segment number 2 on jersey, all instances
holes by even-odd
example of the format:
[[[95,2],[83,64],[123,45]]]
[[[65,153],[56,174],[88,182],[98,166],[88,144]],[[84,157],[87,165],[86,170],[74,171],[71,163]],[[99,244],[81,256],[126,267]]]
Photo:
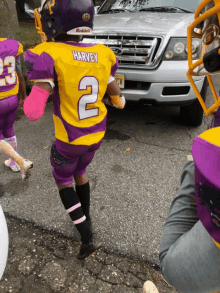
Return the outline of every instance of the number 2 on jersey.
[[[98,99],[99,86],[98,81],[94,76],[86,76],[82,78],[79,84],[79,90],[87,90],[88,87],[91,87],[91,94],[86,94],[82,96],[81,97],[78,102],[78,112],[79,120],[80,120],[91,118],[99,115],[99,108],[97,108],[87,109],[87,105],[90,104],[94,104]]]
[[[0,77],[4,72],[4,66],[7,66],[7,70],[9,75],[5,76],[5,78],[0,78],[0,86],[5,86],[7,84],[11,85],[15,83],[16,81],[15,63],[15,57],[13,56],[7,56],[4,60],[0,58]]]

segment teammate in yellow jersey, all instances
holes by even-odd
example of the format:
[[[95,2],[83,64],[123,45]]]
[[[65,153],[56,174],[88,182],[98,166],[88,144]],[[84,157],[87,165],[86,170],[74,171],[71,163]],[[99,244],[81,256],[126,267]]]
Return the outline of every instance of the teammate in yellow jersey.
[[[103,45],[87,44],[80,42],[84,35],[91,34],[93,26],[94,8],[92,0],[43,0],[40,8],[35,10],[35,17],[36,27],[42,39],[43,43],[26,52],[25,61],[28,78],[35,82],[30,95],[26,99],[24,105],[24,112],[28,119],[37,121],[44,113],[44,109],[49,95],[53,88],[53,116],[56,139],[52,145],[51,152],[51,164],[53,168],[53,175],[56,182],[63,205],[69,214],[81,236],[82,244],[77,259],[84,259],[100,247],[100,243],[92,231],[90,213],[90,187],[86,172],[86,168],[93,158],[96,150],[100,147],[102,139],[105,135],[107,112],[105,103],[121,109],[125,106],[125,100],[114,78],[118,65],[117,59],[112,50]],[[75,191],[72,182],[74,177],[76,185]]]
[[[0,152],[10,158],[5,161],[5,165],[11,169],[16,172],[21,171],[22,179],[26,179],[30,174],[29,169],[31,169],[33,165],[33,162],[23,159],[17,152],[17,138],[15,134],[13,125],[16,117],[16,112],[19,105],[19,101],[17,95],[19,91],[20,97],[20,106],[22,106],[23,102],[26,97],[26,93],[25,84],[22,74],[21,70],[20,57],[23,51],[23,47],[18,41],[8,38],[0,38]]]

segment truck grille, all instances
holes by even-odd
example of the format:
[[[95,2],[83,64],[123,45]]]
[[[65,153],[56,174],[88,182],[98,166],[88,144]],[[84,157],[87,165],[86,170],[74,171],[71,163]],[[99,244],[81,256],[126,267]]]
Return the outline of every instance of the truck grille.
[[[134,68],[142,66],[146,68],[147,67],[152,67],[157,51],[161,43],[161,38],[157,37],[134,36],[102,35],[95,35],[91,36],[87,36],[83,39],[83,43],[94,43],[103,44],[107,46],[112,49],[118,58],[120,67],[125,67]]]

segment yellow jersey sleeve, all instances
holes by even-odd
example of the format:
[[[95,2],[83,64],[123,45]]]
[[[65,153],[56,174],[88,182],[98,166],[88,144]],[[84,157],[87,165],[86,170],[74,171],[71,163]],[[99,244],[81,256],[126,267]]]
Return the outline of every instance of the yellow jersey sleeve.
[[[18,52],[17,53],[16,57],[20,56],[23,52],[23,45],[19,42]]]

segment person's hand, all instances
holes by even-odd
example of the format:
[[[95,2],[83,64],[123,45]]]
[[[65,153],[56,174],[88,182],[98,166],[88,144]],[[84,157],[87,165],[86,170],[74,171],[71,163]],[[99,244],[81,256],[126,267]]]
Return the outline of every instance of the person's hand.
[[[103,101],[106,105],[110,106],[114,107],[113,106],[110,99],[109,95],[106,93],[105,94],[103,100]]]

